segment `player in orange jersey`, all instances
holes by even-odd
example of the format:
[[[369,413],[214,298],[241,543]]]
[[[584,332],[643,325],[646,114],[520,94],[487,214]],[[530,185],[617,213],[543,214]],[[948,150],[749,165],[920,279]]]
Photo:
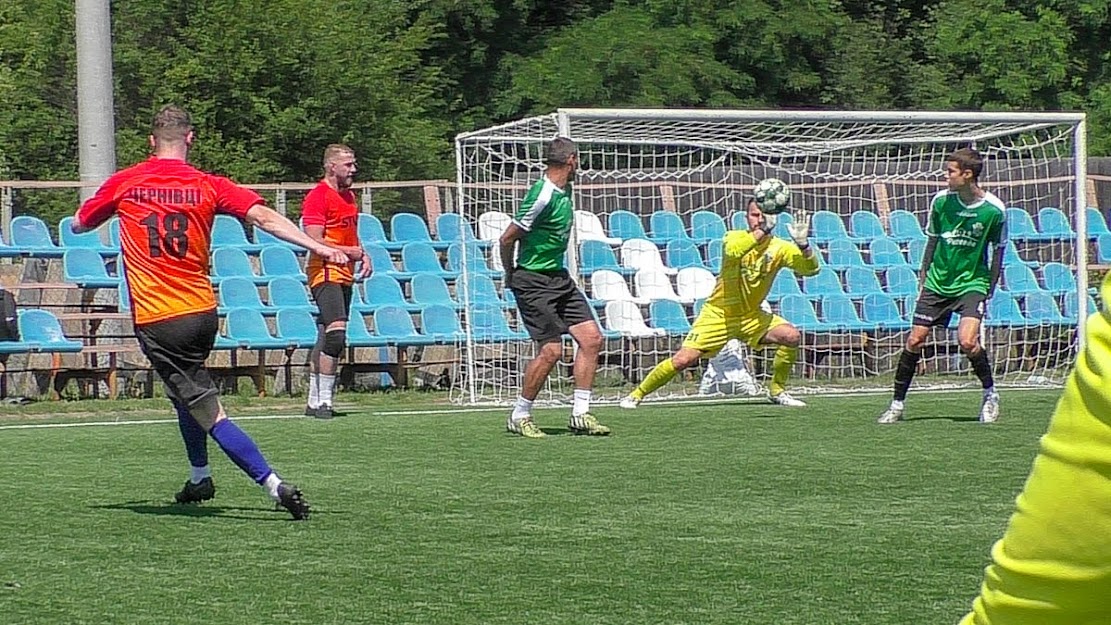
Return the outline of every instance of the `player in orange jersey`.
[[[207,436],[211,436],[237,466],[245,472],[296,519],[308,518],[310,507],[298,488],[281,480],[271,468],[252,439],[227,417],[205,363],[218,333],[217,305],[209,275],[209,248],[215,213],[227,213],[336,263],[348,263],[347,254],[303,234],[292,222],[266,206],[259,195],[224,178],[200,171],[186,162],[195,135],[188,112],[170,104],[155,114],[149,139],[154,154],[150,159],[112,175],[77,212],[72,226],[75,233],[94,229],[114,215],[119,215],[124,271],[130,290],[135,331],[141,348],[165,384],[167,394],[177,410],[179,424],[193,473],[175,499],[181,503],[195,503],[213,498],[215,489],[207,461]]]
[[[319,309],[317,320],[318,338],[310,357],[311,368],[310,389],[305,415],[327,420],[333,417],[333,392],[337,363],[345,348],[346,329],[356,272],[354,260],[361,260],[358,276],[361,280],[370,274],[371,267],[359,241],[357,228],[359,211],[351,188],[357,168],[354,150],[345,145],[333,143],[325,149],[323,157],[324,178],[307,194],[302,207],[302,225],[307,235],[334,248],[343,250],[352,261],[341,264],[330,263],[316,254],[310,254],[306,269],[310,288]]]

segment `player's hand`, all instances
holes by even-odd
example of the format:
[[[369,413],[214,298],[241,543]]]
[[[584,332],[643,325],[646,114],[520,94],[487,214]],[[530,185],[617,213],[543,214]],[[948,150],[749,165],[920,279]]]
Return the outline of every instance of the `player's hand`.
[[[800,248],[804,248],[809,245],[808,240],[810,228],[810,216],[808,212],[804,211],[800,211],[794,214],[793,221],[787,225],[788,232],[792,239]]]
[[[352,261],[347,254],[336,248],[321,244],[318,248],[313,250],[325,262],[337,264],[346,264]]]
[[[360,248],[360,256],[357,260],[361,263],[358,275],[358,279],[364,279],[370,276],[372,272],[372,266],[370,258],[365,249]]]

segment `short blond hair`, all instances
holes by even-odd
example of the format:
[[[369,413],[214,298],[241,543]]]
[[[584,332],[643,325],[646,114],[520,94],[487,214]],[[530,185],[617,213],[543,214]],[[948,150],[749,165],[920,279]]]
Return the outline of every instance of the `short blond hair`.
[[[158,143],[177,143],[184,142],[186,137],[193,129],[191,118],[188,112],[180,106],[170,104],[162,107],[153,118],[151,128],[151,134]]]
[[[348,154],[353,156],[356,152],[346,144],[329,144],[324,150],[322,163],[325,167],[329,163],[335,161],[342,155]]]

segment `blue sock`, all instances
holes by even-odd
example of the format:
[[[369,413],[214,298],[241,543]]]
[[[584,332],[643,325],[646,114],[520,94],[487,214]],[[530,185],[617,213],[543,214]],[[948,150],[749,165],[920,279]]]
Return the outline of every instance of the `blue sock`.
[[[210,431],[211,436],[234,463],[257,483],[262,484],[269,475],[273,472],[255,443],[248,435],[229,419],[225,418],[214,425]]]
[[[207,434],[191,415],[186,407],[176,400],[171,400],[177,415],[179,427],[185,444],[187,456],[192,467],[204,467],[208,465],[207,442]]]

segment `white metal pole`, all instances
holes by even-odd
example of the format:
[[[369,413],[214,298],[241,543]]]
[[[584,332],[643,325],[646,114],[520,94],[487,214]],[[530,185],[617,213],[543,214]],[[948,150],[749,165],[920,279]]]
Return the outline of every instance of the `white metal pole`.
[[[78,113],[79,171],[81,182],[93,185],[101,183],[116,170],[114,131],[114,115],[112,54],[109,0],[76,0],[77,105]],[[94,186],[81,187],[80,195],[82,202],[95,192]]]
[[[1088,256],[1087,227],[1087,165],[1086,142],[1086,121],[1082,118],[1074,129],[1074,160],[1076,171],[1074,182],[1074,204],[1076,212],[1076,225],[1077,239],[1076,244],[1077,278],[1078,350],[1084,349],[1086,320],[1089,313],[1087,309],[1088,274],[1087,267]]]

